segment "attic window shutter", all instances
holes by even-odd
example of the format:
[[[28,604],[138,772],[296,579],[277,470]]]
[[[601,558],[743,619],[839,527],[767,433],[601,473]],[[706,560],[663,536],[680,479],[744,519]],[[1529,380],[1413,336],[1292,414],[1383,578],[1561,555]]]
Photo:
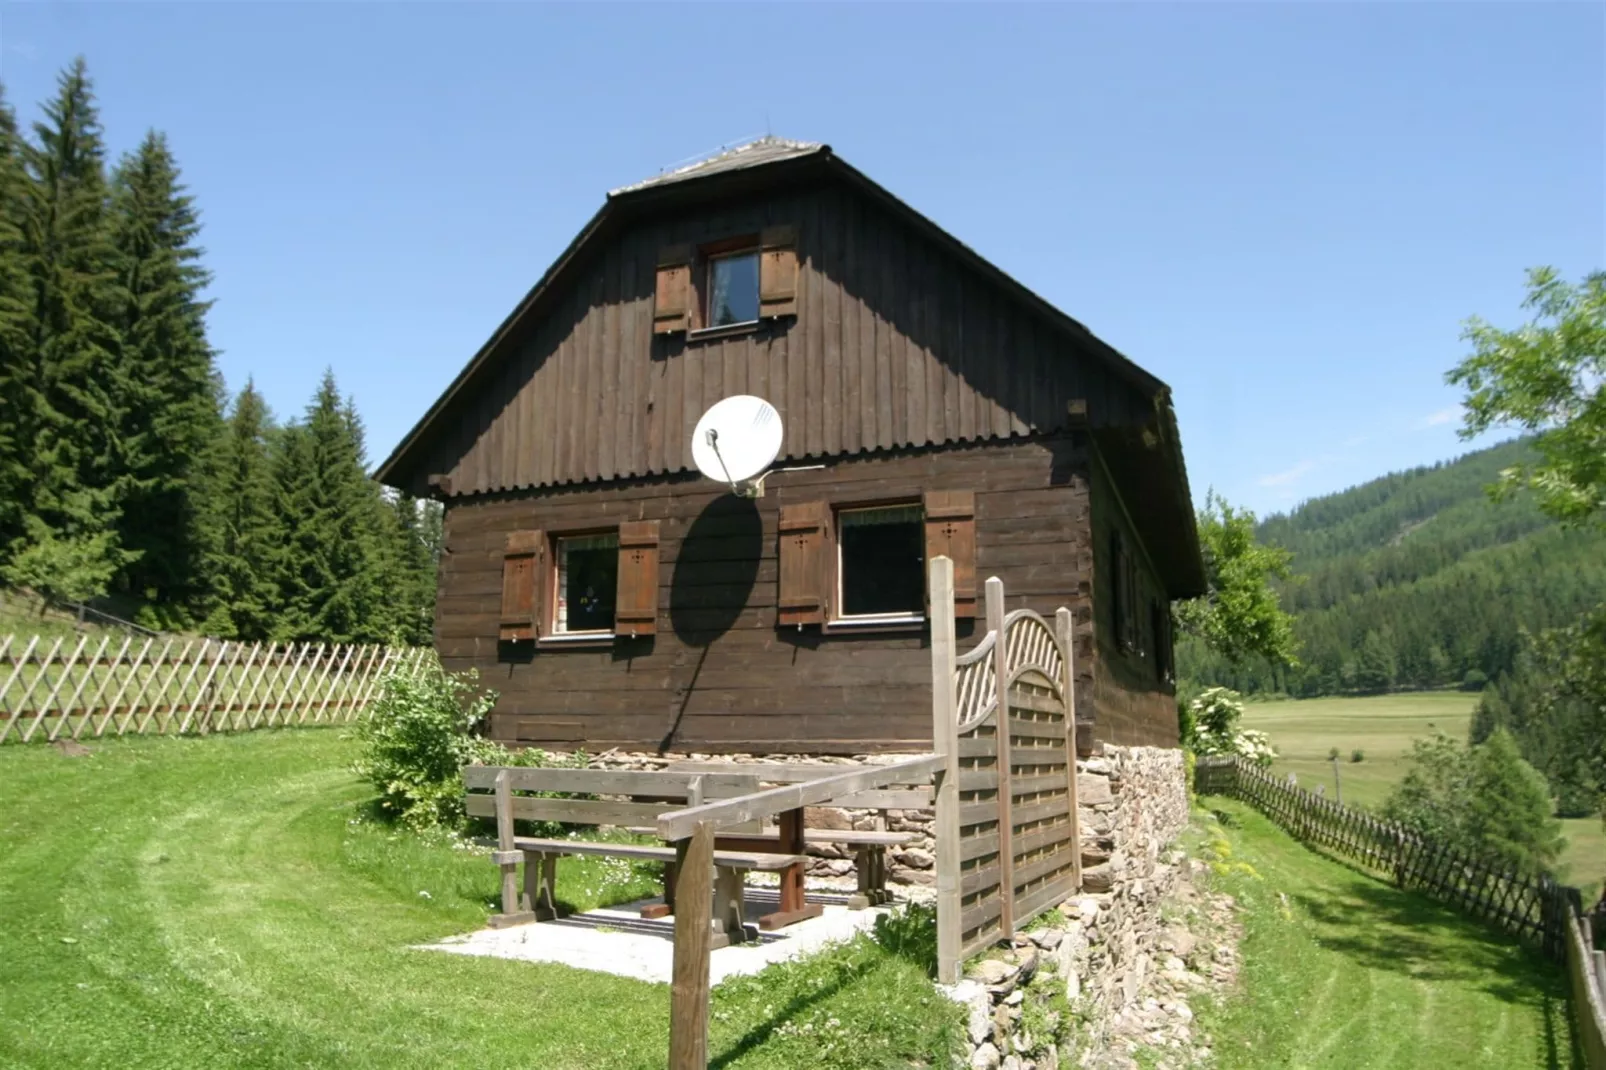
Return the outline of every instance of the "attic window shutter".
[[[781,507],[779,523],[779,579],[777,624],[781,626],[799,626],[805,624],[825,624],[830,612],[829,595],[833,573],[831,549],[831,510],[826,502],[812,502]]]
[[[690,325],[693,289],[692,282],[693,249],[688,243],[660,249],[656,274],[654,316],[654,332],[662,334],[686,331]]]
[[[974,491],[928,491],[924,501],[926,558],[928,562],[939,555],[947,556],[953,561],[955,617],[959,619],[973,619],[976,614],[977,593],[976,576],[976,548]]]
[[[502,599],[499,640],[506,642],[532,641],[538,638],[547,543],[545,533],[539,530],[524,530],[511,532],[507,537],[504,557]]]
[[[760,318],[774,318],[796,314],[798,275],[795,228],[791,226],[777,226],[764,229],[761,233],[760,280]]]
[[[636,636],[655,634],[658,604],[659,520],[621,522],[618,538],[619,556],[614,632],[619,635]]]

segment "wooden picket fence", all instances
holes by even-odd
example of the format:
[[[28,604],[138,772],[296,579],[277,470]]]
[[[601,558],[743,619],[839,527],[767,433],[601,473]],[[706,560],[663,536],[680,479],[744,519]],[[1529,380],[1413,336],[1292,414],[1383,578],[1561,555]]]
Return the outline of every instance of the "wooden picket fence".
[[[72,639],[0,635],[0,743],[138,734],[178,734],[348,722],[356,718],[375,695],[381,678],[394,673],[416,674],[435,657],[431,649],[355,644],[233,642],[220,640],[105,635]]]
[[[937,780],[937,823],[938,975],[945,983],[957,980],[963,959],[1011,934],[1079,889],[1081,880],[1070,610],[1061,607],[1052,624],[1030,609],[1005,613],[1004,585],[995,577],[985,581],[986,634],[970,651],[958,656],[954,644],[952,563],[943,556],[931,562],[934,750],[946,760]]]
[[[1606,958],[1592,949],[1591,925],[1577,889],[1560,884],[1548,875],[1531,876],[1513,872],[1438,844],[1397,825],[1303,789],[1237,757],[1203,757],[1196,763],[1195,788],[1199,795],[1216,794],[1238,798],[1254,806],[1296,838],[1347,859],[1406,888],[1414,888],[1541,949],[1548,956],[1566,965],[1572,982],[1573,1005],[1590,1070],[1606,1070]]]

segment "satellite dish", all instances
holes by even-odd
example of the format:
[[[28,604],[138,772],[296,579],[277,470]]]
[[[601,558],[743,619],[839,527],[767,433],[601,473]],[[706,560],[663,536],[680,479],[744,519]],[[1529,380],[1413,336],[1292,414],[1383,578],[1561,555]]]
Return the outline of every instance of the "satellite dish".
[[[692,442],[692,456],[697,469],[706,477],[729,485],[734,494],[755,499],[763,494],[763,475],[780,451],[783,435],[782,421],[776,409],[761,397],[737,395],[719,401],[704,413],[695,427]]]

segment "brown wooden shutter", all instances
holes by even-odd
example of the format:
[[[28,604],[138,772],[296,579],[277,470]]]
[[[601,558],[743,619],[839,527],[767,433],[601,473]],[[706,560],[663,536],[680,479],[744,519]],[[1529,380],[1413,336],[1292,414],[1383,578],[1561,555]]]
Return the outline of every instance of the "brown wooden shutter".
[[[659,253],[655,288],[654,333],[672,333],[688,330],[690,323],[693,290],[692,281],[693,249],[690,245],[683,244],[664,248]]]
[[[961,619],[975,618],[977,602],[975,510],[973,491],[928,491],[924,499],[926,563],[939,555],[947,556],[953,561],[955,607],[955,617]]]
[[[618,536],[619,554],[614,632],[619,635],[636,636],[655,634],[658,605],[659,543],[660,522],[656,519],[621,523]]]
[[[547,545],[545,533],[539,530],[514,531],[507,536],[504,559],[502,599],[499,640],[509,642],[534,641],[540,634],[542,602],[546,584],[545,568]]]
[[[760,280],[760,317],[767,318],[795,315],[797,310],[798,267],[797,262],[795,228],[791,226],[777,226],[763,229],[761,235]]]
[[[826,502],[812,502],[780,507],[778,556],[779,560],[778,625],[825,624],[830,614],[830,593],[834,575],[832,547],[831,510]]]

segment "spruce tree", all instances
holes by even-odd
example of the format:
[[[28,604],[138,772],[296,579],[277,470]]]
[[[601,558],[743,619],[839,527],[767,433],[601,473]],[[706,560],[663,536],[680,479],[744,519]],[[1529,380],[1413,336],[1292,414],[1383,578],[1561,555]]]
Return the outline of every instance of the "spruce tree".
[[[23,535],[24,496],[27,485],[26,448],[17,417],[26,401],[24,389],[30,362],[29,353],[33,330],[29,283],[21,238],[21,213],[26,187],[16,121],[0,85],[0,567],[9,560],[8,548]]]
[[[221,432],[212,348],[207,342],[204,319],[209,304],[200,297],[210,275],[199,263],[199,220],[164,136],[153,131],[118,166],[113,177],[112,230],[115,247],[123,363],[121,522],[118,528],[123,546],[139,555],[128,564],[121,582],[137,596],[171,607],[198,602],[204,592],[202,497],[206,457]]]
[[[275,510],[275,487],[269,448],[274,423],[265,403],[249,379],[235,400],[216,457],[205,503],[209,553],[204,570],[212,584],[212,607],[203,627],[209,635],[255,640],[268,638],[274,629],[278,592],[274,573],[282,528]]]
[[[80,57],[59,79],[57,96],[44,107],[45,121],[34,123],[34,140],[20,146],[25,178],[19,210],[21,251],[31,290],[30,336],[15,393],[15,437],[24,447],[25,474],[23,535],[12,543],[8,579],[76,598],[99,593],[130,557],[121,547],[116,532],[119,470],[123,467],[119,409],[122,379],[113,265],[115,259],[107,225],[107,192],[99,118],[84,63]]]
[[[338,642],[387,640],[393,623],[381,593],[385,550],[381,541],[382,508],[377,487],[366,475],[362,426],[351,406],[341,401],[332,372],[327,371],[302,421],[286,428],[279,440],[275,461],[278,509],[285,527],[278,558],[280,616],[276,631],[279,638]]]
[[[388,600],[394,608],[393,615],[394,641],[411,645],[428,645],[432,640],[437,566],[440,538],[441,509],[437,503],[418,500],[404,493],[396,493],[389,501],[388,546],[385,588]]]

